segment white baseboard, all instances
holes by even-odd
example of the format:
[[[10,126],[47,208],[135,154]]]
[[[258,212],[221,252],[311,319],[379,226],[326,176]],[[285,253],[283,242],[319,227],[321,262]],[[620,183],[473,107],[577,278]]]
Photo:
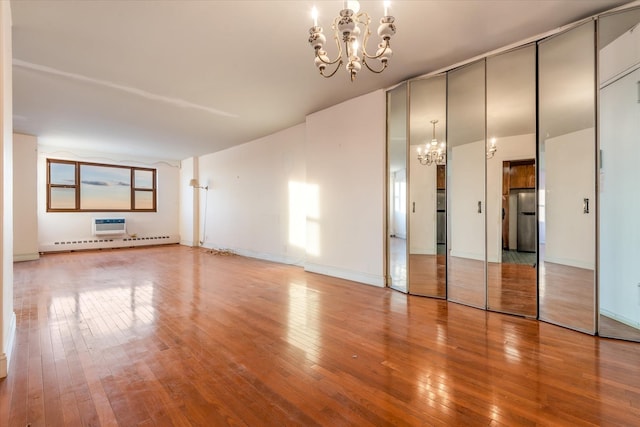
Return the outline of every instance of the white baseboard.
[[[412,255],[436,255],[436,251],[432,248],[410,248],[408,252]]]
[[[213,250],[226,250],[241,256],[252,258],[289,265],[302,266],[304,265],[304,259],[300,257],[293,257],[285,255],[274,254],[261,252],[238,248],[226,248],[216,247],[206,242],[202,246],[203,248]]]
[[[24,254],[15,254],[14,252],[13,261],[15,262],[19,262],[37,260],[41,257],[40,256],[38,252],[34,253]]]
[[[307,263],[304,267],[306,271],[344,279],[360,283],[378,287],[384,287],[384,277],[367,273],[357,272],[336,267],[316,264],[311,263]]]
[[[10,367],[11,356],[15,340],[16,328],[16,317],[15,312],[12,312],[9,328],[9,334],[4,352],[0,354],[0,378],[5,378],[8,374]]]
[[[546,262],[563,265],[579,268],[590,270],[594,270],[594,263],[590,263],[578,260],[572,259],[561,258],[557,257],[549,256],[548,253],[545,253],[544,258],[544,262]]]
[[[450,253],[452,255],[450,256],[461,258],[477,260],[485,262],[484,261],[485,259],[484,254],[472,253],[460,251],[457,251],[452,249]]]
[[[273,254],[236,248],[218,248],[205,241],[203,248],[214,250],[227,250],[238,255],[273,262],[304,267],[305,271],[340,278],[378,287],[384,287],[384,278],[385,277],[328,266],[310,263],[305,263],[304,258],[298,257],[291,257],[284,255]]]

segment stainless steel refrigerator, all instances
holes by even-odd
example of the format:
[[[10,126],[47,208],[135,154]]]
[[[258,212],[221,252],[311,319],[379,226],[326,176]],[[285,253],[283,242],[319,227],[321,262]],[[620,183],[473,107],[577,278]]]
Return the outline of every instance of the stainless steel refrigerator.
[[[518,211],[517,220],[517,250],[521,252],[535,252],[537,244],[536,239],[536,199],[535,190],[518,192],[518,200],[517,207]]]

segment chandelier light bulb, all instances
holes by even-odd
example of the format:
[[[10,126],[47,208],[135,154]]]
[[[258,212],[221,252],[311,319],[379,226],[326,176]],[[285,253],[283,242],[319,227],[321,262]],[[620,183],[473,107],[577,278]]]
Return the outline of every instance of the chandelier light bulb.
[[[314,24],[314,28],[318,26],[318,11],[316,7],[314,5],[311,13]]]
[[[345,3],[345,8],[353,11],[354,15],[357,14],[360,10],[360,6],[359,1],[354,0],[350,0],[343,3]]]
[[[390,1],[386,0],[384,2],[384,17],[389,16],[388,12],[390,5]]]

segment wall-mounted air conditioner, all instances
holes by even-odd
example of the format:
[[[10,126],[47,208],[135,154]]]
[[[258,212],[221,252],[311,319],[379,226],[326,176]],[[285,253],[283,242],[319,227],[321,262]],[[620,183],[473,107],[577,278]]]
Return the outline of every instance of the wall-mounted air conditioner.
[[[93,235],[113,235],[126,234],[126,223],[125,218],[92,218],[92,231]]]

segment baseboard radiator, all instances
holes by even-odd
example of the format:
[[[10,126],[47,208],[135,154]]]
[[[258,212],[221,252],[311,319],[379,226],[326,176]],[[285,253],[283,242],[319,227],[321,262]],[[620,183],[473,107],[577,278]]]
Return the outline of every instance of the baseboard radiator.
[[[39,252],[43,253],[52,252],[105,249],[144,246],[170,244],[177,244],[180,240],[178,235],[154,235],[152,236],[138,236],[134,237],[126,236],[96,236],[92,238],[62,240],[49,243],[40,244]]]
[[[70,251],[104,249],[169,244],[175,244],[180,242],[179,236],[159,233],[147,235],[135,234],[127,232],[127,220],[122,217],[97,217],[91,219],[91,236],[87,237],[68,239],[62,239],[51,242],[40,242],[39,247],[39,253]]]

